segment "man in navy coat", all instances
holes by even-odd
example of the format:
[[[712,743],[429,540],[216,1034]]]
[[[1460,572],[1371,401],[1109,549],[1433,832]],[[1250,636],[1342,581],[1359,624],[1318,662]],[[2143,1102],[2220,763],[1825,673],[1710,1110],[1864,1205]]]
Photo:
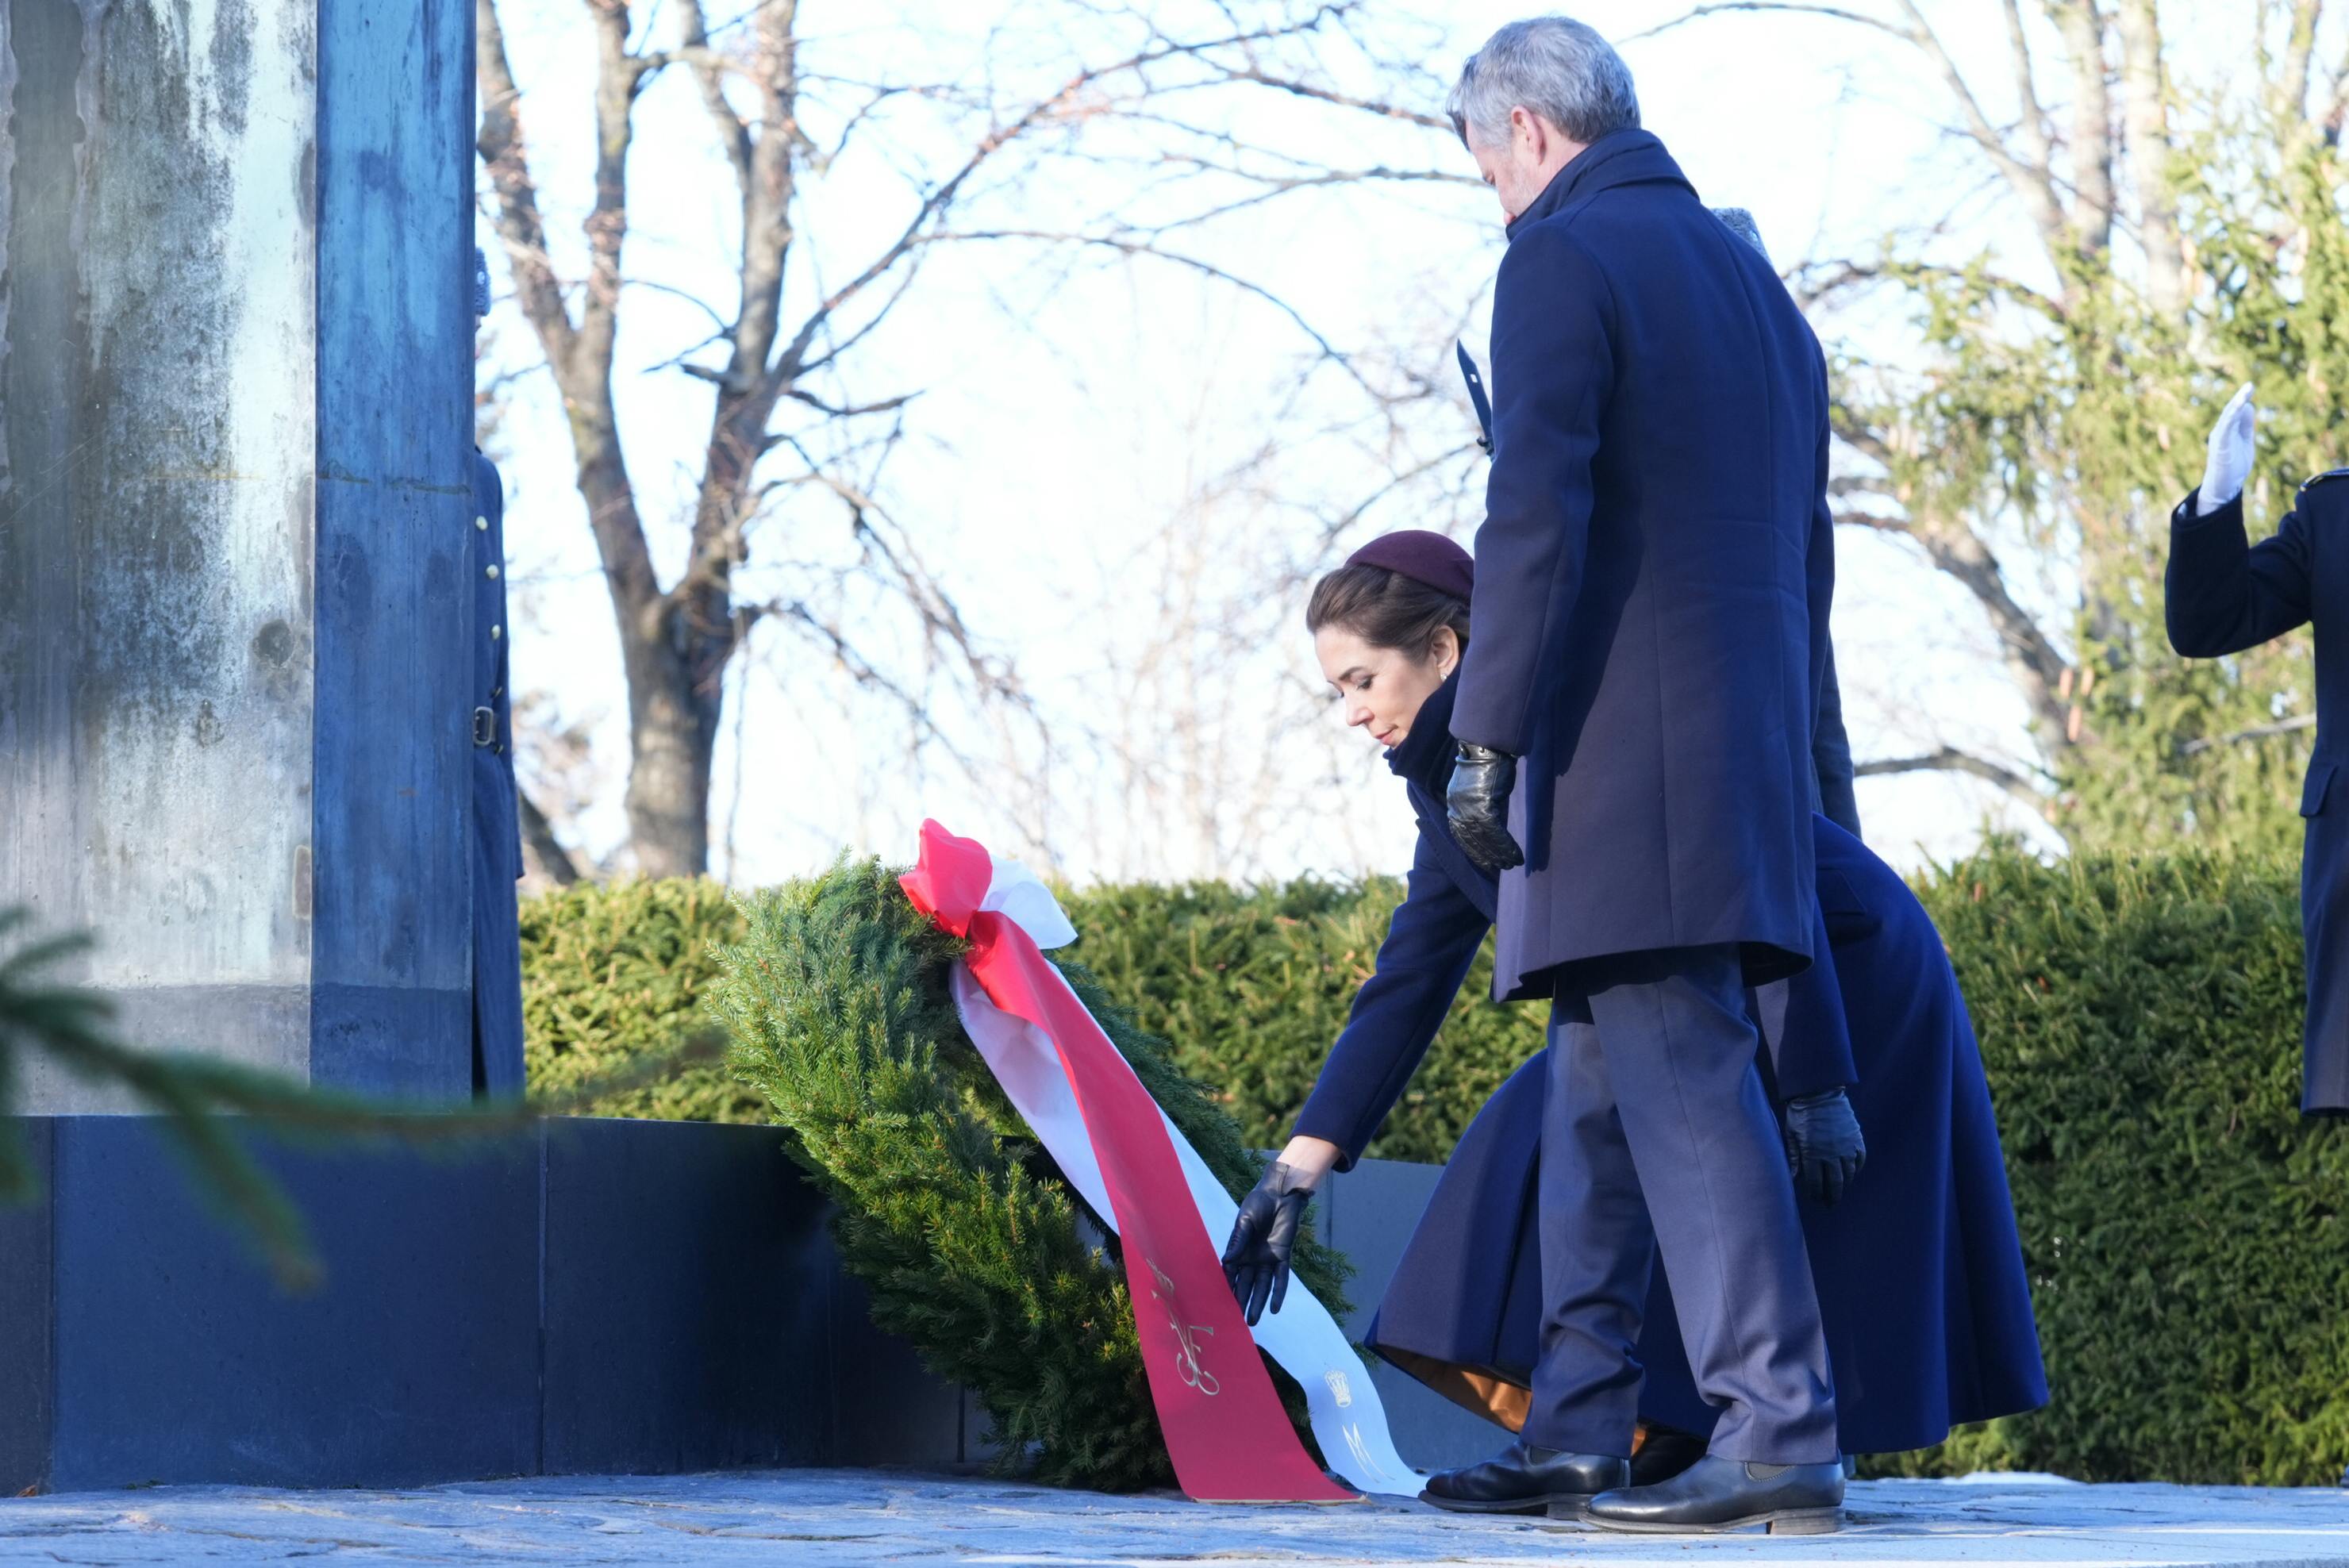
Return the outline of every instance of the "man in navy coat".
[[[2349,645],[2342,639],[2338,618],[2349,614],[2349,470],[2336,470],[2308,480],[2273,535],[2254,545],[2248,543],[2241,492],[2252,464],[2255,411],[2247,385],[2226,405],[2211,434],[2204,480],[2174,511],[2166,585],[2166,617],[2169,639],[2179,655],[2209,658],[2243,651],[2304,624],[2314,624],[2316,737],[2299,808],[2305,821],[2302,892],[2306,982],[2302,1110],[2309,1116],[2349,1115],[2349,780],[2342,779],[2344,722],[2334,710],[2349,691]]]
[[[1815,954],[1811,751],[1832,587],[1826,374],[1819,346],[1767,262],[1711,215],[1660,140],[1641,129],[1629,69],[1587,26],[1550,16],[1505,26],[1467,65],[1452,100],[1455,121],[1510,222],[1493,315],[1495,448],[1466,655],[1451,726],[1460,750],[1448,793],[1453,832],[1473,859],[1499,870],[1495,995],[1552,997],[1555,1068],[1539,1157],[1562,1189],[1589,1195],[1572,1223],[1543,1233],[1545,1315],[1523,1445],[1453,1485],[1498,1501],[1589,1490],[1592,1523],[1648,1530],[1834,1527],[1843,1491],[1826,1349],[1780,1132],[1761,1083],[1744,988],[1803,972]],[[1661,1254],[1698,1391],[1719,1414],[1706,1460],[1656,1487],[1600,1491],[1633,1434],[1641,1372],[1635,1354],[1652,1262]],[[1850,1120],[1840,1088],[1798,1114]]]
[[[470,726],[473,759],[471,774],[471,822],[473,1028],[472,1076],[475,1093],[505,1096],[523,1093],[524,1078],[516,882],[522,872],[511,707],[502,531],[502,484],[495,466],[476,448],[470,459],[472,497],[467,555],[472,577],[471,620],[464,630],[472,649]],[[487,269],[479,251],[475,253],[474,305],[477,320],[487,309]]]

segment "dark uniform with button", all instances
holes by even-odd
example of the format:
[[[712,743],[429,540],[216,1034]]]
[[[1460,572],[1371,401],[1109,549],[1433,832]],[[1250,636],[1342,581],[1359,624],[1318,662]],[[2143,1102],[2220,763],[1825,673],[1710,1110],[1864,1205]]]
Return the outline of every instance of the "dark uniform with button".
[[[493,464],[476,449],[471,459],[473,490],[472,549],[474,588],[471,737],[472,983],[474,1023],[473,1080],[477,1092],[517,1095],[524,1088],[516,882],[522,872],[509,686],[501,479]]]
[[[2317,727],[2300,809],[2305,823],[2302,895],[2306,961],[2306,1003],[2302,1110],[2309,1115],[2349,1114],[2349,780],[2340,777],[2349,748],[2341,704],[2349,703],[2349,469],[2337,469],[2308,480],[2273,535],[2254,546],[2248,543],[2241,497],[2199,516],[2199,491],[2189,494],[2172,515],[2171,551],[2166,578],[2166,618],[2170,643],[2185,657],[2215,657],[2244,651],[2306,624],[2313,627]]]
[[[476,448],[470,459],[472,499],[468,557],[472,578],[471,716],[472,758],[471,779],[473,1041],[472,1078],[477,1094],[518,1095],[525,1088],[516,882],[523,872],[512,727],[502,521],[502,483],[495,466]],[[475,300],[476,317],[487,312],[486,264],[476,252]]]

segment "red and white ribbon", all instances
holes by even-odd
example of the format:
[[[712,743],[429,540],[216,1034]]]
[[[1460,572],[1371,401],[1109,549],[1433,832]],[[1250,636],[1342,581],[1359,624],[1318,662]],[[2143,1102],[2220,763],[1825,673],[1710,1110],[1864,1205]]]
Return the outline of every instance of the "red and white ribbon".
[[[1015,862],[996,863],[977,842],[955,838],[933,822],[925,824],[921,865],[902,881],[917,907],[974,944],[952,981],[961,1022],[1016,1108],[1092,1210],[1120,1233],[1147,1375],[1178,1480],[1189,1496],[1206,1501],[1343,1501],[1348,1494],[1330,1483],[1299,1444],[1257,1356],[1222,1353],[1250,1336],[1224,1277],[1216,1247],[1237,1219],[1237,1204],[1153,1099],[1043,952],[1076,936],[1048,888]],[[1252,1338],[1306,1389],[1314,1433],[1332,1468],[1361,1491],[1413,1496],[1424,1480],[1397,1456],[1371,1376],[1326,1307],[1293,1279],[1281,1312],[1264,1315]]]

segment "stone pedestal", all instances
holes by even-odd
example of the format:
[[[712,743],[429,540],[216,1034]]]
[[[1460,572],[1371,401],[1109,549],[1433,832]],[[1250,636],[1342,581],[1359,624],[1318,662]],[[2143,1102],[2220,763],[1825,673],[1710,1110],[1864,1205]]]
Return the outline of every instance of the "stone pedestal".
[[[29,903],[43,929],[92,929],[101,944],[73,977],[115,994],[131,1042],[205,1051],[339,1086],[429,1097],[470,1089],[466,643],[471,427],[472,49],[468,0],[255,0],[255,4],[0,0],[0,905]],[[13,1109],[55,1114],[124,1108],[34,1058]]]
[[[672,1471],[785,1464],[953,1464],[978,1457],[977,1427],[960,1390],[928,1375],[908,1347],[874,1329],[864,1289],[840,1268],[818,1196],[804,1184],[776,1128],[577,1119],[553,1120],[493,1142],[429,1150],[265,1150],[264,1161],[303,1213],[326,1272],[317,1292],[293,1296],[191,1196],[176,1157],[151,1118],[90,1116],[11,1119],[38,1159],[47,1191],[34,1205],[0,1209],[0,1495],[180,1482],[374,1487],[542,1473]]]

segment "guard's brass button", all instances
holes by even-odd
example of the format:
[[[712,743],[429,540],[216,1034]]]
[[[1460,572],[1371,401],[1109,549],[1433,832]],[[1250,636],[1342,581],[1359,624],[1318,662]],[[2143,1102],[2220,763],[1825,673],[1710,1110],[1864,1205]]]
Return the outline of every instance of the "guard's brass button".
[[[492,564],[485,568],[485,575],[491,579],[496,579],[501,575],[500,569],[497,565]]]
[[[486,517],[481,515],[477,515],[474,521],[477,531],[486,531],[489,526]]]
[[[502,638],[502,625],[493,625],[490,634],[493,641]]]

